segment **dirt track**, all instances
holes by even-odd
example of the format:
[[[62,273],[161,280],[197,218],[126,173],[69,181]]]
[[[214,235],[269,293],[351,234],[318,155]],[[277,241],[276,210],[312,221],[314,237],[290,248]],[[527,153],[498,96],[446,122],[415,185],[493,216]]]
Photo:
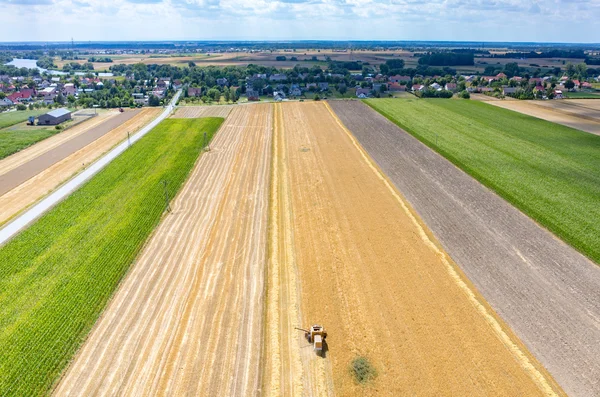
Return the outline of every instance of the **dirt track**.
[[[212,106],[186,106],[178,107],[175,113],[172,117],[177,118],[188,118],[211,117],[221,117],[226,118],[235,106],[231,105],[216,105]]]
[[[362,152],[325,104],[312,102],[278,104],[276,113],[274,165],[271,224],[271,259],[269,263],[266,367],[264,384],[267,395],[328,395],[333,387],[338,395],[535,395],[554,393],[551,379],[495,315],[439,247],[407,205]],[[294,326],[306,326],[321,322],[329,331],[327,359],[318,358]],[[366,387],[355,384],[349,372],[350,362],[359,355],[367,357],[380,373],[375,381]],[[326,378],[331,370],[333,385]]]
[[[127,138],[127,132],[133,133],[154,119],[161,111],[157,108],[145,108],[136,116],[120,125],[93,142],[46,169],[8,192],[0,196],[0,225],[59,186],[82,168],[93,162],[104,153],[121,141]]]
[[[75,136],[59,145],[51,149],[40,154],[36,157],[0,175],[0,195],[3,195],[36,175],[100,138],[110,131],[139,114],[139,110],[130,110],[112,117],[88,130]]]
[[[518,112],[567,126],[598,135],[600,135],[600,100],[591,99],[587,100],[582,100],[570,99],[568,100],[536,101],[504,100],[488,101],[489,104]]]
[[[10,156],[0,160],[0,175],[6,174],[7,172],[28,162],[46,152],[57,147],[73,138],[78,136],[99,125],[118,114],[117,110],[100,113],[95,117],[80,123],[58,134],[52,136],[33,145]]]
[[[55,391],[55,395],[145,395],[244,396],[256,394],[259,388],[267,234],[268,194],[272,122],[271,105],[236,107],[211,143],[211,151],[203,155],[179,195],[172,204],[173,212],[164,219],[136,262]]]
[[[353,132],[358,140],[411,203],[448,252],[491,305],[509,325],[570,396],[592,396],[600,394],[600,268],[539,226],[506,202],[367,106],[357,101],[332,101],[331,105],[342,120]]]

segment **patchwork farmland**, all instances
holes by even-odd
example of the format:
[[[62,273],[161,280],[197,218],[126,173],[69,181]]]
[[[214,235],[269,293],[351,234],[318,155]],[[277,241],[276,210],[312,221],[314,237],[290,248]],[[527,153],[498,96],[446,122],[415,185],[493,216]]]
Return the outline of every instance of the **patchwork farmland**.
[[[218,106],[182,106],[62,203],[0,248],[0,286],[0,395],[265,395],[269,396],[396,395],[596,395],[600,370],[597,328],[600,267],[554,235],[558,236],[597,261],[597,235],[593,219],[598,213],[597,136],[485,104],[453,100],[382,99],[366,101],[296,102]],[[47,166],[0,197],[5,221],[38,199],[159,114],[147,108]],[[0,170],[15,170],[71,141],[60,134],[0,161]],[[299,329],[322,324],[328,333],[323,354],[317,354]],[[100,125],[123,116],[106,114]],[[204,132],[210,142],[210,150],[204,149]]]

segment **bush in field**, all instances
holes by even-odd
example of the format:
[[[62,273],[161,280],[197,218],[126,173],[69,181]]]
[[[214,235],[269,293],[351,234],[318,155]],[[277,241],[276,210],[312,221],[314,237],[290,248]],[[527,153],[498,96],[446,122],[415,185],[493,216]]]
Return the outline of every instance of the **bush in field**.
[[[350,371],[357,383],[363,384],[373,379],[377,376],[377,371],[368,360],[367,358],[363,357],[356,357],[352,362],[350,366]]]
[[[27,110],[27,106],[23,104],[18,104],[16,107],[17,110],[19,111],[23,111]]]
[[[461,98],[464,99],[470,99],[470,93],[468,91],[464,90],[457,95]]]

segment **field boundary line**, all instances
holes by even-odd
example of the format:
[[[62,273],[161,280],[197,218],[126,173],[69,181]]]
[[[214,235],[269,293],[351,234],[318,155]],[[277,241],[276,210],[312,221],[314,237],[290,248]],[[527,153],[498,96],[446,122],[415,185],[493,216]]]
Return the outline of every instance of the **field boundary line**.
[[[377,176],[385,185],[399,203],[411,221],[417,228],[421,240],[435,252],[440,257],[452,279],[468,298],[471,303],[484,318],[499,338],[512,354],[524,370],[529,373],[531,377],[545,395],[550,396],[558,396],[558,394],[550,384],[546,378],[529,359],[524,351],[515,343],[492,313],[481,303],[476,294],[463,279],[457,270],[451,263],[446,253],[439,248],[426,232],[423,226],[412,212],[408,205],[389,181],[385,175],[371,159],[363,147],[358,143],[353,135],[340,120],[327,102],[323,103],[336,122],[343,130],[360,153],[364,160]]]

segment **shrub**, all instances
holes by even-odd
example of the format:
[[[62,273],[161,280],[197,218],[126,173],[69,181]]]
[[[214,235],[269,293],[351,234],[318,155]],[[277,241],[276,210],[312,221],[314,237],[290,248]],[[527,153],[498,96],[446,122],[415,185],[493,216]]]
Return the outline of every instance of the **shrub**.
[[[19,111],[23,111],[27,109],[27,106],[23,104],[18,104],[16,107],[17,110]]]
[[[464,99],[470,99],[470,93],[468,91],[464,90],[457,95],[461,98]]]
[[[351,362],[350,370],[355,379],[358,383],[363,384],[373,379],[377,376],[377,371],[368,360],[364,357],[357,357]]]

